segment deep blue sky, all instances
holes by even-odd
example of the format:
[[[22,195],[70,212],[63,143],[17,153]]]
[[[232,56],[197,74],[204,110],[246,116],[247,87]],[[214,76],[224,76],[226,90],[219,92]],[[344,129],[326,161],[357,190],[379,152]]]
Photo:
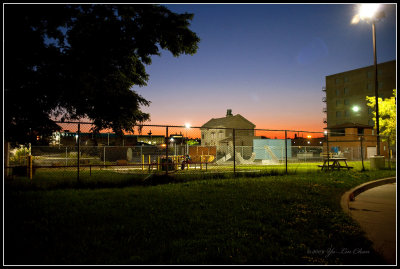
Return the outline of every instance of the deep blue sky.
[[[233,109],[233,114],[240,114],[255,124],[257,128],[321,131],[324,126],[322,109],[324,105],[321,100],[324,95],[321,89],[325,84],[325,76],[373,64],[372,32],[370,24],[364,22],[354,25],[350,23],[353,16],[357,11],[357,5],[345,4],[200,4],[171,4],[166,6],[172,11],[179,13],[195,13],[190,29],[198,34],[201,40],[198,51],[194,56],[183,55],[175,59],[169,51],[163,51],[161,57],[153,57],[153,63],[146,68],[150,76],[148,86],[134,89],[152,103],[142,110],[151,113],[151,124],[169,124],[180,125],[188,122],[195,126],[200,126],[210,119],[225,116],[227,108]],[[396,59],[396,4],[382,6],[387,18],[377,24],[377,49],[378,63]]]

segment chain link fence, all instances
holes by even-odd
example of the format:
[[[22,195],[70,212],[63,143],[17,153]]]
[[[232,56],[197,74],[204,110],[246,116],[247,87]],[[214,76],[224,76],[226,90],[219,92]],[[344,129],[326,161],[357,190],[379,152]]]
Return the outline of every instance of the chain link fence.
[[[76,177],[77,178],[104,175],[110,177],[133,175],[142,178],[155,173],[171,174],[218,173],[285,173],[303,171],[321,171],[327,163],[328,170],[331,160],[342,159],[352,169],[370,169],[370,160],[376,153],[376,136],[362,133],[328,132],[314,132],[287,130],[245,129],[225,127],[214,127],[210,128],[182,126],[148,125],[136,126],[133,132],[120,136],[107,129],[95,133],[92,123],[64,123],[58,122],[61,129],[50,137],[40,137],[28,148],[15,148],[9,150],[9,162],[5,164],[6,176],[51,177],[56,176],[66,178]],[[394,168],[396,156],[395,147],[389,147],[387,142],[381,142],[381,153],[384,157],[386,168]]]

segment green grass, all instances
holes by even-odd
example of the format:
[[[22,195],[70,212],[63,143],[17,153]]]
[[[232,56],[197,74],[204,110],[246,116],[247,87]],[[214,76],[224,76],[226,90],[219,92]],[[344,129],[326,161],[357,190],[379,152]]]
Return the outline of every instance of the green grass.
[[[395,175],[395,171],[383,170],[363,172],[354,171],[254,177],[216,178],[192,180],[188,179],[184,182],[151,186],[133,186],[121,188],[31,190],[26,188],[18,189],[16,185],[5,184],[4,228],[5,264],[379,264],[384,262],[374,251],[358,225],[341,210],[339,203],[341,195],[352,187],[371,180]],[[362,249],[364,254],[326,254],[329,249],[336,251]]]

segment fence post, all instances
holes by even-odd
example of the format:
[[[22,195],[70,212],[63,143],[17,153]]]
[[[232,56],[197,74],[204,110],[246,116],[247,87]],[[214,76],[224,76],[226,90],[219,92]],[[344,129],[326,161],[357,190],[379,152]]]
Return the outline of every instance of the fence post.
[[[329,170],[329,160],[330,156],[329,147],[329,132],[327,129],[326,133],[326,137],[327,151],[327,170]]]
[[[78,150],[77,155],[77,181],[80,182],[80,173],[79,175],[80,171],[80,123],[78,123],[78,129],[77,146]]]
[[[165,141],[166,145],[166,175],[168,175],[168,143],[169,145],[168,141],[169,143],[168,138],[168,126],[166,126],[166,137]]]
[[[32,155],[28,155],[27,158],[27,172],[28,172],[27,174],[29,178],[30,179],[32,180]]]
[[[105,169],[106,158],[106,154],[105,145],[103,148],[103,163]]]
[[[236,147],[235,130],[233,127],[233,155],[234,171],[234,175],[236,175]]]
[[[285,169],[287,175],[288,172],[288,166],[287,151],[287,130],[285,130]]]
[[[365,171],[364,163],[363,152],[363,137],[361,134],[360,139],[361,153],[362,167],[362,171]]]

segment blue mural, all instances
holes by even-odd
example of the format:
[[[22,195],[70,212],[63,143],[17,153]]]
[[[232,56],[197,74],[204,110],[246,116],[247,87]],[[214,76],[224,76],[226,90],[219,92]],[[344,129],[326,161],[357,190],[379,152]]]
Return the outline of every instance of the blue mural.
[[[283,139],[254,139],[253,142],[253,150],[255,153],[255,159],[260,160],[272,160],[276,159],[280,160],[285,158],[285,140]],[[287,139],[287,155],[289,159],[292,156],[291,151],[291,139]]]

